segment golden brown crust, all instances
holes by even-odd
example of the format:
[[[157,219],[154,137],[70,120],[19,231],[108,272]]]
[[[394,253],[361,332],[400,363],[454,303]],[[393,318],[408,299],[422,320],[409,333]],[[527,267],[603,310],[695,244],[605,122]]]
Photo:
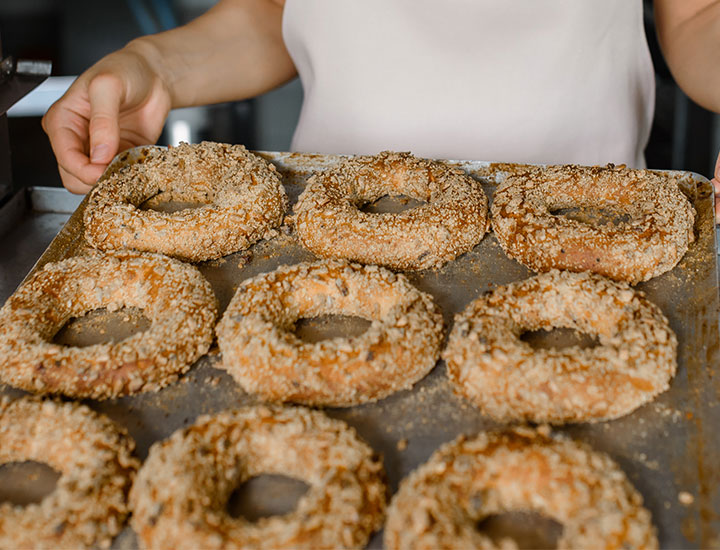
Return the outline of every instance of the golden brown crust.
[[[90,245],[103,250],[131,249],[156,252],[194,262],[218,258],[248,247],[261,238],[268,229],[280,225],[287,206],[287,198],[274,167],[239,145],[204,142],[196,145],[181,144],[177,147],[149,149],[143,160],[124,167],[102,180],[91,193],[84,217],[85,237]],[[167,200],[198,203],[204,206],[171,213],[138,209],[143,202],[160,194]]]
[[[118,427],[107,418],[92,411],[84,405],[32,398],[23,398],[12,402],[4,397],[0,402],[0,464],[15,462],[34,461],[47,464],[60,473],[55,490],[39,503],[22,507],[6,502],[0,504],[0,548],[44,549],[109,547],[113,537],[119,533],[128,512],[127,496],[139,463],[132,455],[134,444],[123,429]]]
[[[437,267],[472,249],[483,237],[487,229],[487,200],[479,184],[461,170],[440,162],[417,158],[407,153],[384,152],[377,155],[349,158],[336,167],[311,177],[295,208],[297,232],[301,243],[320,257],[341,258],[403,270],[417,270]],[[358,208],[364,204],[373,202],[386,195],[405,195],[428,204],[396,214],[376,214],[361,212]]]
[[[105,398],[157,389],[172,382],[210,348],[217,311],[213,290],[196,268],[158,254],[128,251],[106,254],[97,252],[46,265],[18,288],[0,311],[0,381],[36,393],[58,393],[75,397]],[[103,343],[85,347],[65,346],[51,342],[53,337],[71,317],[79,317],[95,309],[106,308],[111,311],[124,306],[140,308],[152,324],[149,329],[118,342]]]
[[[130,498],[133,508],[132,525],[144,548],[205,549],[277,549],[281,548],[310,549],[363,548],[372,533],[382,525],[386,502],[383,468],[380,460],[352,429],[340,421],[331,419],[319,412],[306,409],[261,406],[202,417],[191,427],[174,433],[169,439],[154,445],[134,484]],[[304,481],[311,486],[292,512],[284,515],[262,518],[255,522],[229,517],[225,507],[231,492],[243,482],[256,475],[277,473]]]
[[[286,266],[246,281],[239,287],[217,328],[218,343],[223,356],[221,367],[228,371],[247,391],[260,394],[265,400],[294,402],[314,405],[347,406],[377,400],[401,389],[408,389],[432,369],[439,355],[442,338],[442,317],[430,296],[414,288],[405,277],[376,266],[363,266],[338,259]],[[303,342],[290,331],[298,319],[327,314],[353,315],[370,320],[371,324],[366,332],[356,337],[325,340],[314,344]]]
[[[469,439],[461,437],[437,450],[428,461],[403,481],[389,508],[384,534],[385,548],[395,550],[435,550],[441,548],[515,548],[514,542],[504,538],[498,545],[475,526],[487,516],[513,511],[533,511],[562,524],[563,530],[557,548],[653,549],[659,547],[649,511],[643,507],[642,497],[632,486],[622,471],[608,456],[594,451],[587,445],[526,428],[497,433],[483,433]]]
[[[675,176],[644,170],[634,170],[623,167],[586,167],[568,165],[534,169],[522,174],[514,174],[507,177],[494,194],[492,209],[492,226],[499,243],[508,255],[534,271],[541,272],[554,268],[576,271],[590,271],[633,284],[659,275],[673,268],[681,259],[694,239],[693,227],[695,215],[693,207],[680,190]],[[559,210],[573,207],[599,209],[631,220],[615,224],[591,225],[552,213]]]
[[[488,295],[475,300],[457,317],[443,356],[456,391],[467,398],[489,415],[498,420],[528,420],[536,422],[570,422],[607,420],[627,414],[667,389],[676,369],[677,340],[661,310],[625,283],[615,282],[594,274],[553,271],[498,288]],[[594,348],[534,349],[520,339],[522,332],[559,327],[568,328],[598,336],[599,344]]]

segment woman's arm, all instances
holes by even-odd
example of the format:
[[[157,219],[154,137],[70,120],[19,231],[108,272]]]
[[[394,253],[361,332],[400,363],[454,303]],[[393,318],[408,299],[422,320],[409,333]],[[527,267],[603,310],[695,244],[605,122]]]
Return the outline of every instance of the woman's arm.
[[[720,0],[655,0],[655,14],[658,36],[663,53],[675,80],[687,95],[700,105],[710,110],[720,113]],[[720,224],[720,156],[719,154],[712,182],[715,188],[716,210],[716,221]]]
[[[676,81],[686,94],[701,106],[716,112],[720,112],[720,0],[654,0],[657,33],[664,56]]]
[[[222,0],[205,14],[182,27],[166,32],[139,38],[128,45],[144,56],[160,75],[170,92],[172,108],[201,105],[248,98],[267,91],[291,79],[297,73],[283,42],[281,27],[284,0]]]
[[[184,26],[167,32],[142,37],[131,42],[124,48],[106,56],[80,76],[64,96],[53,105],[43,119],[43,127],[49,136],[64,184],[71,191],[81,193],[89,191],[106,166],[118,152],[134,146],[154,143],[160,135],[169,109],[248,98],[271,89],[293,77],[295,68],[284,46],[281,31],[283,2],[276,0],[222,0],[204,15]]]

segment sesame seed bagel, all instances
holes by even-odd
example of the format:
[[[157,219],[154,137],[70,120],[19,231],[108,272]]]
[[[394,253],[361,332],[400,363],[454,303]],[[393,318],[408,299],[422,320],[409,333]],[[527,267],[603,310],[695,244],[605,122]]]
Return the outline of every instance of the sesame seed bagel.
[[[585,444],[545,433],[544,429],[519,428],[497,433],[482,433],[472,438],[461,437],[437,450],[428,461],[403,480],[390,505],[384,533],[384,548],[399,550],[435,550],[439,548],[516,548],[514,541],[506,538],[496,542],[476,527],[478,522],[489,516],[515,511],[532,511],[559,522],[564,527],[556,548],[657,549],[659,545],[649,511],[643,507],[643,499],[616,463],[604,454],[595,451]]]
[[[461,170],[440,162],[417,158],[407,153],[384,152],[374,156],[360,156],[347,159],[334,168],[311,176],[295,207],[297,232],[301,243],[318,256],[329,258],[341,258],[403,270],[418,270],[437,267],[470,250],[481,241],[488,227],[487,199],[480,185]],[[398,213],[366,213],[358,209],[365,204],[371,203],[386,195],[395,196],[404,195],[427,204]]]
[[[221,364],[245,390],[270,401],[287,401],[313,405],[346,406],[377,400],[401,389],[408,389],[431,370],[439,357],[443,331],[442,316],[430,297],[413,287],[405,277],[376,266],[364,266],[339,260],[325,260],[286,266],[245,281],[241,284],[217,327],[218,342],[223,358]],[[371,321],[370,327],[361,335],[349,338],[340,337],[313,343],[302,342],[291,330],[300,318],[328,314],[357,316]]]
[[[132,489],[130,499],[133,509],[132,525],[143,548],[204,549],[316,549],[363,548],[373,532],[381,527],[386,504],[386,493],[382,463],[369,446],[359,439],[355,432],[341,421],[330,419],[320,412],[301,408],[286,408],[259,406],[199,418],[191,427],[176,432],[168,439],[153,445]],[[226,512],[226,504],[233,490],[245,481],[262,474],[280,474],[304,481],[310,486],[293,511],[281,516],[264,517],[252,523],[243,517],[233,518]]]
[[[195,267],[158,254],[127,251],[105,254],[95,252],[46,265],[21,285],[0,310],[0,381],[31,392],[59,394],[82,398],[105,398],[157,389],[172,382],[210,348],[217,311],[215,297],[209,284]],[[138,307],[151,322],[150,328],[118,342],[101,343],[84,347],[66,346],[51,341],[68,320],[101,308],[114,311],[122,307]]]
[[[486,414],[501,421],[524,420],[536,422],[588,422],[612,419],[629,413],[667,389],[676,369],[677,340],[660,309],[626,284],[612,281],[595,274],[553,271],[501,287],[471,303],[457,316],[444,354],[448,375],[458,393],[470,400]],[[567,328],[597,336],[598,345],[592,348],[534,349],[520,338],[525,331]]]
[[[280,225],[287,206],[287,198],[274,167],[242,146],[208,142],[195,145],[182,143],[178,147],[149,149],[144,159],[126,166],[102,179],[91,193],[84,214],[85,238],[91,246],[104,250],[131,249],[161,253],[184,260],[196,262],[221,257],[246,248],[261,238],[268,229]],[[172,213],[139,209],[144,202],[159,195],[168,200],[203,204],[197,208],[188,208]]]
[[[125,432],[106,417],[94,412],[84,405],[26,397],[13,401],[6,398],[0,399],[0,464],[33,461],[46,464],[60,473],[55,490],[38,503],[21,506],[8,502],[0,502],[0,548],[48,549],[69,548],[107,548],[121,529],[128,511],[127,496],[139,463],[132,455],[134,443]]]
[[[528,172],[507,177],[494,194],[492,209],[492,226],[499,243],[508,255],[536,272],[544,272],[554,268],[575,271],[589,271],[633,284],[655,277],[673,268],[681,259],[694,239],[693,229],[695,210],[680,190],[677,176],[621,167],[585,167],[570,165],[534,169]],[[567,208],[585,208],[601,210],[627,220],[602,225],[590,224],[553,213]]]

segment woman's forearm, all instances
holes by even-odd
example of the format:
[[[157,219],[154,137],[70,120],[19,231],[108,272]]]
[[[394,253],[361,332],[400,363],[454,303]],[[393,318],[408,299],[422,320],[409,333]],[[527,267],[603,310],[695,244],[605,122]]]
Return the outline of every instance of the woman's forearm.
[[[655,0],[655,13],[658,36],[663,53],[674,78],[683,91],[697,103],[710,110],[720,113],[720,0]]]
[[[165,32],[136,39],[125,47],[143,56],[164,81],[171,96],[172,108],[176,108],[243,99],[265,92],[291,79],[297,72],[285,48],[281,29],[283,3],[270,0],[222,0],[203,15],[184,26]]]

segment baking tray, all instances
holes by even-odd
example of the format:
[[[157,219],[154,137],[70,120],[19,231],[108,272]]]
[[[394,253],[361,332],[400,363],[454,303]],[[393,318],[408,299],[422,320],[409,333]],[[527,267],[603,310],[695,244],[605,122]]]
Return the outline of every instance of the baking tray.
[[[676,269],[638,286],[663,310],[679,339],[678,371],[668,391],[628,416],[609,422],[554,428],[609,454],[617,461],[643,496],[664,548],[720,548],[720,401],[717,250],[714,221],[712,185],[706,179],[693,173],[681,173],[683,190],[697,209],[696,239]],[[401,479],[426,460],[438,446],[462,433],[471,434],[498,426],[452,392],[446,377],[444,364],[440,361],[433,371],[410,391],[403,391],[371,405],[326,409],[328,415],[347,421],[383,457],[391,493],[395,492]],[[91,408],[105,413],[127,428],[137,443],[137,454],[144,459],[152,443],[193,422],[198,415],[257,402],[256,398],[243,392],[227,374],[213,367],[220,360],[216,346],[176,383],[158,392],[104,401],[85,401]],[[443,312],[447,329],[451,328],[453,316],[479,295],[494,287],[531,276],[531,272],[505,255],[491,232],[471,251],[439,269],[406,274],[417,287],[433,295]],[[299,246],[291,230],[285,225],[248,250],[197,265],[212,285],[223,312],[240,281],[281,265],[314,259],[313,255]],[[87,344],[110,337],[121,338],[148,325],[138,311],[122,310],[114,315],[99,311],[75,322],[60,333],[57,340],[70,344]],[[329,167],[345,158],[340,156],[259,152],[278,168],[293,206],[311,172]],[[35,265],[33,272],[47,263],[83,253],[86,247],[82,227],[83,201]],[[300,489],[290,484],[259,479],[259,483],[244,495],[258,506],[287,510]],[[479,181],[490,199],[497,184],[508,174],[524,170],[526,166],[472,161],[451,161]],[[529,543],[534,545],[557,536],[557,528],[534,518],[507,516],[485,526],[503,533],[530,525]],[[310,340],[362,330],[362,322],[321,318],[300,323],[301,336]],[[117,548],[134,548],[137,541],[127,527],[112,545]],[[566,345],[569,336],[553,332],[535,345]],[[144,155],[141,147],[119,156],[110,170]],[[397,210],[403,201],[381,201],[374,206],[377,212]],[[370,540],[370,548],[382,547],[381,532]],[[3,386],[0,394],[21,395],[20,391]],[[18,492],[23,493],[22,477],[14,474]],[[172,209],[173,205],[158,203],[155,208]],[[10,476],[0,469],[0,482]],[[234,503],[236,513],[244,504]]]
[[[0,303],[4,302],[31,269],[56,235],[64,226],[81,201],[81,197],[73,194],[62,188],[44,187],[36,186],[22,189],[0,205]]]

